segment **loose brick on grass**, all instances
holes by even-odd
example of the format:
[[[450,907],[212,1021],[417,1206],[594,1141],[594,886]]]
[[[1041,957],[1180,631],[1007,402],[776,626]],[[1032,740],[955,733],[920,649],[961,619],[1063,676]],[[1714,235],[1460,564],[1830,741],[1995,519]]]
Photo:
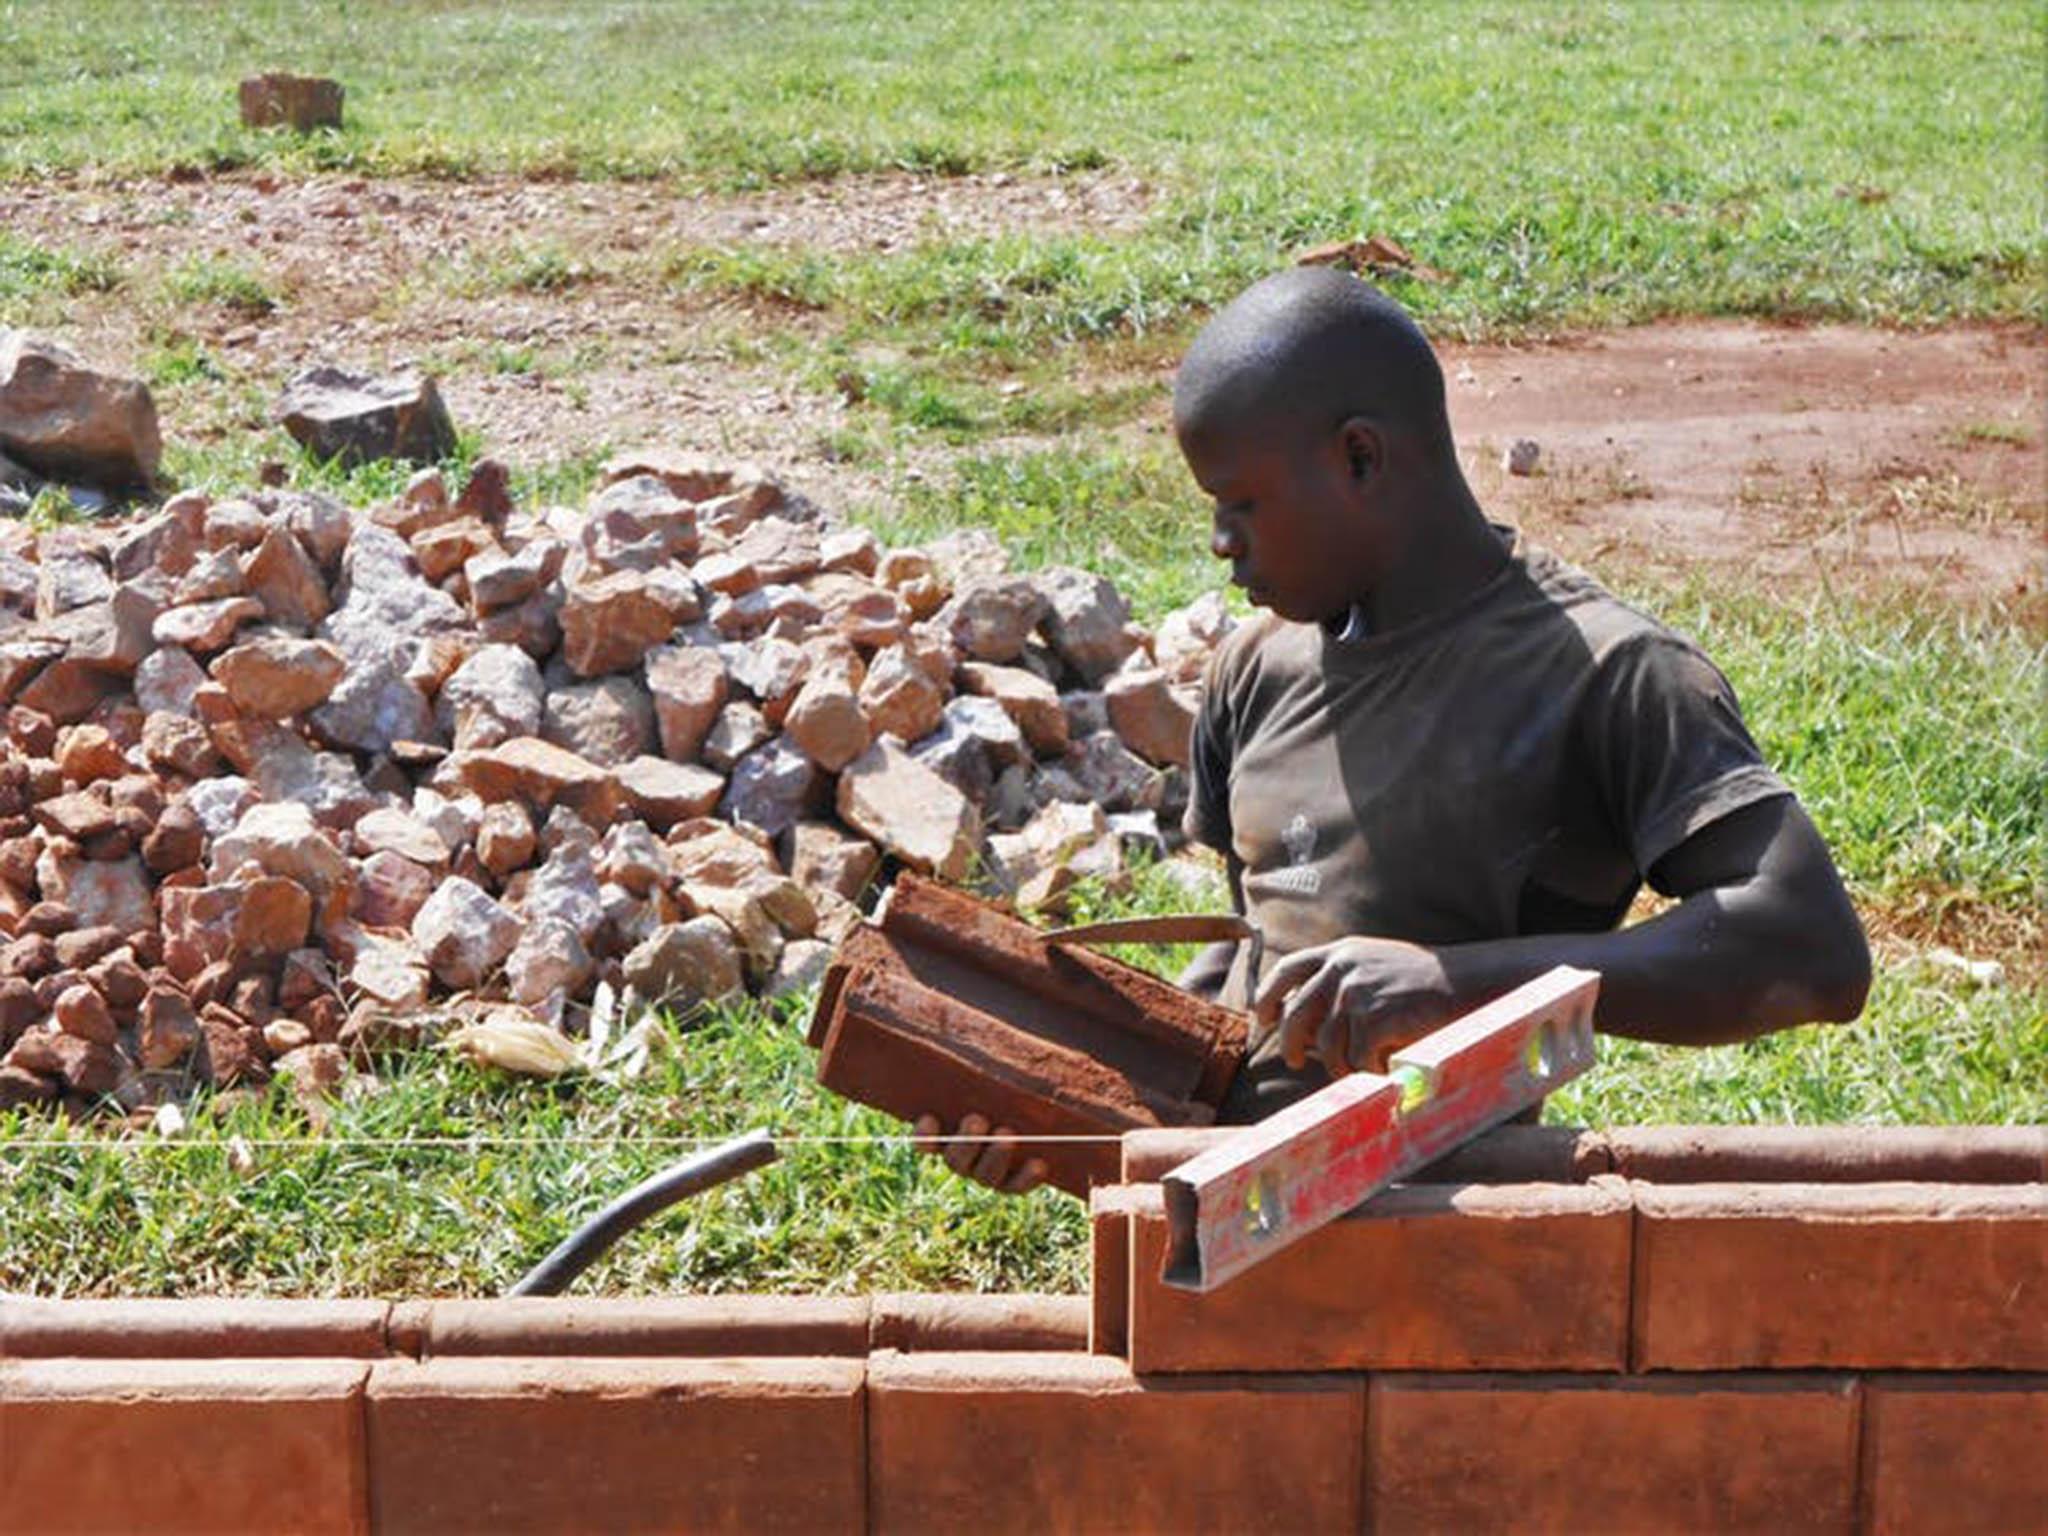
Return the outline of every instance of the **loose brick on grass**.
[[[1607,1132],[1616,1174],[1653,1183],[1840,1183],[1916,1182],[1970,1184],[2019,1184],[2048,1182],[2048,1126],[1901,1127],[1805,1126],[1644,1126]]]
[[[870,1348],[911,1351],[996,1352],[1021,1351],[1074,1351],[1086,1349],[1089,1321],[1088,1297],[1041,1294],[958,1294],[880,1293],[873,1296],[869,1340]]]
[[[683,1530],[695,1532],[861,1531],[865,1504],[863,1363],[829,1359],[447,1358],[425,1362],[391,1361],[374,1367],[367,1394],[373,1520],[378,1533],[496,1533]]]
[[[873,1531],[899,1536],[922,1532],[1000,1533],[1170,1531],[1352,1532],[1358,1529],[1364,1394],[1360,1380],[1335,1375],[1140,1379],[1120,1361],[1093,1355],[883,1354],[871,1360],[869,1384],[871,1517]]]
[[[1863,1504],[1866,1527],[1880,1536],[1906,1532],[2011,1533],[2048,1530],[2048,1376],[1873,1376],[1864,1383]]]
[[[1815,1368],[2040,1370],[2048,1367],[2048,1186],[1912,1184],[1634,1185],[1637,1218],[1631,1354],[1636,1370],[1796,1369]]]
[[[142,1359],[199,1359],[270,1357],[378,1358],[385,1354],[388,1303],[373,1300],[219,1299],[9,1299],[0,1305],[0,1358],[123,1357]]]
[[[1167,1287],[1159,1278],[1168,1235],[1162,1206],[1150,1200],[1133,1214],[1129,1358],[1139,1371],[1318,1370],[1622,1370],[1626,1361],[1631,1213],[1625,1185],[1602,1176],[1584,1185],[1411,1185],[1388,1190],[1344,1217],[1290,1245],[1218,1289],[1200,1295]]]
[[[861,1356],[868,1350],[871,1305],[866,1298],[752,1295],[599,1299],[526,1297],[432,1302],[428,1308],[420,1352],[423,1358],[454,1356],[675,1356],[698,1357]]]
[[[1853,1377],[1702,1375],[1663,1378],[1387,1374],[1373,1377],[1368,1408],[1367,1523],[1374,1536],[1451,1532],[1847,1532],[1855,1519],[1857,1471],[1857,1390]]]
[[[364,1533],[368,1530],[362,1393],[371,1365],[363,1361],[306,1359],[52,1359],[0,1362],[0,1528],[49,1536],[75,1531]]]

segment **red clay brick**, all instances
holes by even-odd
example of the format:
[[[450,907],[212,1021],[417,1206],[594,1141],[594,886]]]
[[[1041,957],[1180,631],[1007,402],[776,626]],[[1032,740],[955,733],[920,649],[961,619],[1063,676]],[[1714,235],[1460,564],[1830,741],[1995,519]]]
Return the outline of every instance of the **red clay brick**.
[[[580,1532],[592,1530],[861,1531],[865,1504],[863,1364],[844,1359],[521,1359],[452,1357],[424,1362],[392,1361],[373,1367],[367,1392],[372,1520],[377,1532]]]
[[[908,1351],[998,1352],[1019,1351],[1075,1351],[1087,1348],[1089,1305],[1087,1297],[1022,1293],[1002,1295],[883,1293],[873,1296],[869,1348]]]
[[[908,1120],[930,1112],[949,1125],[979,1113],[1028,1137],[1111,1135],[1136,1126],[1210,1123],[1242,1056],[1247,1019],[1086,948],[1051,945],[1029,925],[980,901],[913,876],[899,877],[876,924],[861,924],[844,939],[822,986],[809,1037],[820,1050],[818,1078],[837,1093]],[[1116,1179],[1115,1143],[1041,1142],[1032,1150],[1049,1164],[1049,1182],[1074,1194]]]
[[[1472,1183],[1581,1183],[1612,1170],[1605,1136],[1600,1132],[1561,1126],[1511,1125],[1498,1127],[1439,1160],[1410,1182],[1438,1184]],[[1238,1133],[1236,1127],[1175,1127],[1125,1132],[1122,1147],[1122,1181],[1127,1184],[1154,1183],[1185,1161]]]
[[[367,1300],[209,1299],[99,1299],[53,1300],[13,1298],[0,1307],[0,1358],[117,1357],[144,1359],[203,1359],[295,1356],[366,1359],[384,1356],[387,1302]]]
[[[1800,1369],[1819,1368],[2040,1370],[2048,1367],[2048,1186],[1750,1184],[1666,1186],[1631,1184],[1637,1207],[1631,1363],[1636,1370]]]
[[[420,1351],[421,1358],[453,1356],[680,1356],[687,1357],[862,1356],[869,1347],[870,1307],[868,1299],[791,1296],[719,1296],[610,1299],[531,1297],[432,1302],[427,1312]]]
[[[1411,1185],[1387,1191],[1211,1292],[1197,1294],[1169,1288],[1159,1278],[1168,1238],[1162,1207],[1151,1201],[1134,1216],[1129,1358],[1139,1371],[1418,1369],[1422,1370],[1621,1370],[1626,1359],[1631,1213],[1623,1183],[1604,1176],[1584,1185]]]
[[[1157,1187],[1122,1185],[1098,1187],[1090,1193],[1090,1320],[1088,1350],[1094,1354],[1128,1358],[1128,1317],[1131,1288],[1131,1214],[1136,1209],[1160,1210]]]
[[[358,1533],[368,1531],[362,1391],[371,1366],[357,1360],[196,1360],[41,1359],[0,1363],[0,1527],[20,1532],[125,1531],[216,1533],[230,1531]]]
[[[1359,1522],[1364,1393],[1358,1378],[1302,1376],[1139,1379],[1120,1361],[1093,1355],[900,1355],[884,1352],[872,1358],[869,1381],[871,1516],[876,1533],[1158,1531],[1356,1531]]]
[[[1969,1184],[2048,1183],[2048,1128],[2031,1126],[1938,1127],[1651,1126],[1620,1129],[1606,1133],[1617,1175],[1657,1183],[1871,1183],[1896,1181]]]
[[[1619,1377],[1382,1375],[1372,1379],[1368,1413],[1367,1530],[1381,1536],[1415,1532],[1735,1532],[1850,1531],[1856,1516],[1857,1404],[1854,1378],[1710,1376],[1648,1379]]]
[[[1867,1528],[1880,1536],[1903,1532],[2008,1533],[2048,1531],[2048,1376],[1933,1376],[1875,1377],[1864,1382],[1864,1517]]]

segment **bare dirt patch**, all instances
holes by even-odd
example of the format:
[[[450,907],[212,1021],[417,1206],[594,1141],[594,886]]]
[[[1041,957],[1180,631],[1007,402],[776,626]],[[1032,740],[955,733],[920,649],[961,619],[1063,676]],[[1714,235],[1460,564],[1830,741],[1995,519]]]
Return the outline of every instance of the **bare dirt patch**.
[[[1131,230],[1150,208],[1150,190],[1125,178],[886,175],[721,195],[667,184],[228,178],[104,183],[81,177],[0,189],[0,224],[19,237],[114,260],[125,277],[115,290],[56,299],[32,318],[111,366],[136,368],[181,339],[205,350],[220,375],[211,385],[160,390],[170,440],[218,441],[262,424],[262,406],[289,372],[320,360],[375,365],[418,359],[437,369],[457,419],[498,455],[532,467],[643,440],[689,443],[771,462],[819,495],[847,505],[886,496],[893,470],[846,465],[833,442],[851,416],[838,392],[800,380],[801,360],[834,323],[826,314],[692,298],[661,279],[666,253],[702,246],[848,256],[1014,232]],[[1674,571],[1730,572],[1772,588],[1835,582],[1899,586],[1975,601],[2040,605],[2048,492],[2048,351],[2042,331],[2010,325],[1915,332],[1704,321],[1646,326],[1531,344],[1444,347],[1453,421],[1485,503],[1580,559]],[[1078,358],[1075,376],[1091,388],[1157,387],[1136,428],[1163,430],[1168,376],[1154,356],[1122,361],[1114,344]],[[179,295],[177,277],[197,264],[250,273],[274,302],[267,312]],[[1526,435],[1543,448],[1537,476],[1509,478],[1499,465],[1507,444]],[[933,439],[905,447],[909,461],[937,473],[950,450]],[[1004,438],[979,452],[1050,446],[1050,439]]]
[[[1671,571],[1736,568],[1768,585],[1810,583],[1824,574],[1896,580],[1957,595],[2026,600],[2042,588],[2043,516],[2048,509],[2048,452],[2042,440],[2048,381],[2042,333],[2015,327],[1912,332],[1708,322],[1645,326],[1529,347],[1450,347],[1444,357],[1454,423],[1485,501],[1564,546]],[[1500,467],[1504,448],[1521,436],[1539,442],[1540,474],[1510,478]]]
[[[878,483],[837,463],[826,442],[845,416],[838,397],[797,389],[757,344],[813,329],[811,318],[689,299],[661,282],[665,256],[694,247],[885,255],[923,244],[1049,231],[1116,233],[1134,228],[1150,208],[1151,188],[1124,175],[932,177],[892,173],[720,195],[663,183],[551,183],[512,179],[457,182],[249,176],[105,183],[84,177],[0,188],[0,226],[16,237],[116,262],[124,281],[110,293],[74,295],[34,318],[110,366],[138,368],[167,337],[188,337],[217,359],[229,383],[263,395],[296,368],[331,359],[375,366],[419,359],[437,367],[457,421],[482,433],[494,452],[532,465],[642,439],[694,442],[776,462],[831,491],[872,495]],[[268,312],[179,298],[177,278],[198,268],[247,272],[273,300]],[[217,398],[165,409],[167,433],[213,438],[248,424],[242,411],[223,421]]]

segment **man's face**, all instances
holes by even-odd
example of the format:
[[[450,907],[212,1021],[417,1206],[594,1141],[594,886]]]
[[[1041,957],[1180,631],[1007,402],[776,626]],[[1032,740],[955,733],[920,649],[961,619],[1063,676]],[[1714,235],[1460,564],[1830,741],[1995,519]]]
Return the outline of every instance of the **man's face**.
[[[1252,602],[1294,622],[1334,620],[1370,587],[1376,566],[1373,510],[1335,429],[1321,436],[1208,428],[1183,425],[1178,439],[1195,480],[1214,501],[1211,552],[1231,563],[1233,584],[1242,587]]]

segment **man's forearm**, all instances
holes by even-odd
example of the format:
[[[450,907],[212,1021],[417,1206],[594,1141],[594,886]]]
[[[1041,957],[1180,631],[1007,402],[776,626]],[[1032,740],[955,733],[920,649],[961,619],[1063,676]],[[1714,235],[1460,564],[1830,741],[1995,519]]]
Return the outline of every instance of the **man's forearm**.
[[[1503,993],[1559,964],[1599,971],[1603,980],[1595,1023],[1605,1033],[1659,1042],[1698,1045],[1739,1041],[1795,1024],[1852,1019],[1860,1009],[1867,976],[1837,942],[1802,944],[1769,895],[1740,889],[1703,891],[1647,922],[1607,933],[1533,936],[1445,947],[1436,950],[1460,1012]]]

